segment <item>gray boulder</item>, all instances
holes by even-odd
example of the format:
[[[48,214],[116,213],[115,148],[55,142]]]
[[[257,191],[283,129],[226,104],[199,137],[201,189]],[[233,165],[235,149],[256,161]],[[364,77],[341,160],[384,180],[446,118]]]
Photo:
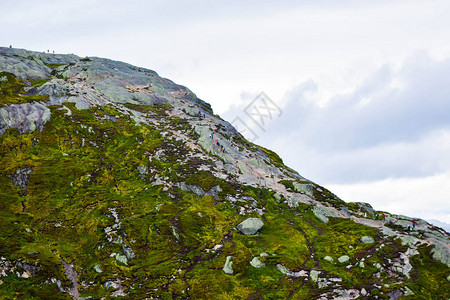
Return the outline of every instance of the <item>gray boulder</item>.
[[[261,219],[257,218],[249,218],[237,225],[237,228],[242,234],[247,235],[253,235],[257,233],[263,226],[264,224]]]
[[[126,265],[128,265],[127,263],[128,261],[126,255],[116,254],[115,259],[116,257],[116,260]]]

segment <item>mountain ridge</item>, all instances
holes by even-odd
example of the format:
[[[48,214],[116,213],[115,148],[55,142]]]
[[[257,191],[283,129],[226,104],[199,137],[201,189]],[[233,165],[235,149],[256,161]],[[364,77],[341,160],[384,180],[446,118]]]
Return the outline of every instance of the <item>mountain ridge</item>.
[[[1,186],[3,227],[10,230],[1,237],[6,242],[0,249],[0,273],[12,288],[0,284],[0,295],[8,297],[16,293],[38,298],[58,291],[62,297],[153,297],[199,298],[230,295],[235,298],[260,297],[317,297],[355,299],[359,297],[407,297],[413,293],[425,296],[435,294],[448,297],[450,254],[448,233],[424,221],[377,211],[366,203],[346,203],[324,188],[308,180],[286,166],[276,153],[247,141],[230,124],[214,114],[210,105],[199,99],[187,88],[160,77],[153,71],[106,59],[34,52],[20,49],[0,48],[0,127],[2,154]],[[250,219],[262,220],[263,226],[246,235],[238,228],[257,226]],[[275,291],[270,287],[278,282],[281,290]],[[424,279],[429,281],[426,289],[422,288]],[[42,294],[35,290],[44,286]]]

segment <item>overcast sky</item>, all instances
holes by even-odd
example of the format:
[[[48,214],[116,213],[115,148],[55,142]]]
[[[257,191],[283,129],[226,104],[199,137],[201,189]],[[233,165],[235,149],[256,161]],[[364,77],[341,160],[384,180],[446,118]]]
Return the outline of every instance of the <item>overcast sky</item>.
[[[205,1],[118,1],[114,0],[38,1],[2,0],[0,15],[0,41],[2,45],[40,51],[53,50],[58,53],[72,53],[82,56],[98,56],[124,61],[157,71],[160,75],[188,87],[202,99],[212,104],[215,111],[230,122],[238,117],[254,130],[255,142],[278,152],[287,164],[304,176],[330,189],[344,200],[370,202],[376,209],[428,219],[436,219],[450,223],[450,14],[450,1],[396,1]],[[258,127],[245,112],[260,92],[264,92],[282,112],[267,118],[263,127]]]

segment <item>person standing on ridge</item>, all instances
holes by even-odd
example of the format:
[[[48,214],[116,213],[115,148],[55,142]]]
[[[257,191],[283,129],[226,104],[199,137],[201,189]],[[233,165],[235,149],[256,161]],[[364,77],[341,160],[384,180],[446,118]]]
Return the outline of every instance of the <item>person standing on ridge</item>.
[[[213,139],[214,136],[214,132],[213,132],[210,134],[210,138]]]

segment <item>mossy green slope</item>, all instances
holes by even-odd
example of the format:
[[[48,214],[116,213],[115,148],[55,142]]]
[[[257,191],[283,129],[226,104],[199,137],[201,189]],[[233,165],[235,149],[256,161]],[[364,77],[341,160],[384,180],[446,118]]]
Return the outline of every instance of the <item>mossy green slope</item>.
[[[167,103],[150,103],[146,102],[94,105],[87,109],[79,109],[76,102],[65,101],[60,105],[47,104],[52,114],[43,129],[21,134],[14,128],[8,128],[0,138],[0,299],[68,299],[87,296],[93,299],[122,297],[128,299],[160,298],[165,299],[268,299],[361,298],[449,299],[448,266],[432,258],[433,244],[427,243],[426,235],[435,234],[448,243],[448,233],[423,223],[420,231],[408,232],[403,226],[393,227],[395,235],[385,234],[383,225],[369,209],[368,218],[363,218],[364,206],[346,203],[324,188],[299,177],[281,177],[275,185],[244,182],[224,171],[229,156],[205,149],[196,127],[201,125],[195,116],[181,114],[176,101],[186,101],[185,109],[209,108],[204,102],[182,99]],[[34,83],[20,80],[18,74],[6,74],[7,84],[1,86],[2,106],[49,99],[29,99],[21,91]],[[269,169],[274,174],[284,174],[288,169],[277,155],[271,151],[247,142],[235,132],[236,148],[252,147],[249,153],[263,157],[264,164],[261,170]],[[261,218],[265,224],[257,235],[242,235],[235,227],[249,217]],[[319,205],[328,209],[327,223],[322,222],[314,208]],[[233,275],[225,274],[222,269],[228,256],[232,257]],[[55,74],[34,84],[39,87],[57,79]],[[256,256],[265,266],[256,268],[249,264]],[[373,237],[374,243],[361,243],[362,236]],[[406,244],[404,238],[413,238],[414,243]],[[339,257],[348,256],[348,261],[340,262]],[[49,66],[63,69],[65,64]],[[84,59],[82,64],[90,64],[91,60]],[[334,261],[324,260],[329,255]],[[276,173],[271,168],[283,170]]]

